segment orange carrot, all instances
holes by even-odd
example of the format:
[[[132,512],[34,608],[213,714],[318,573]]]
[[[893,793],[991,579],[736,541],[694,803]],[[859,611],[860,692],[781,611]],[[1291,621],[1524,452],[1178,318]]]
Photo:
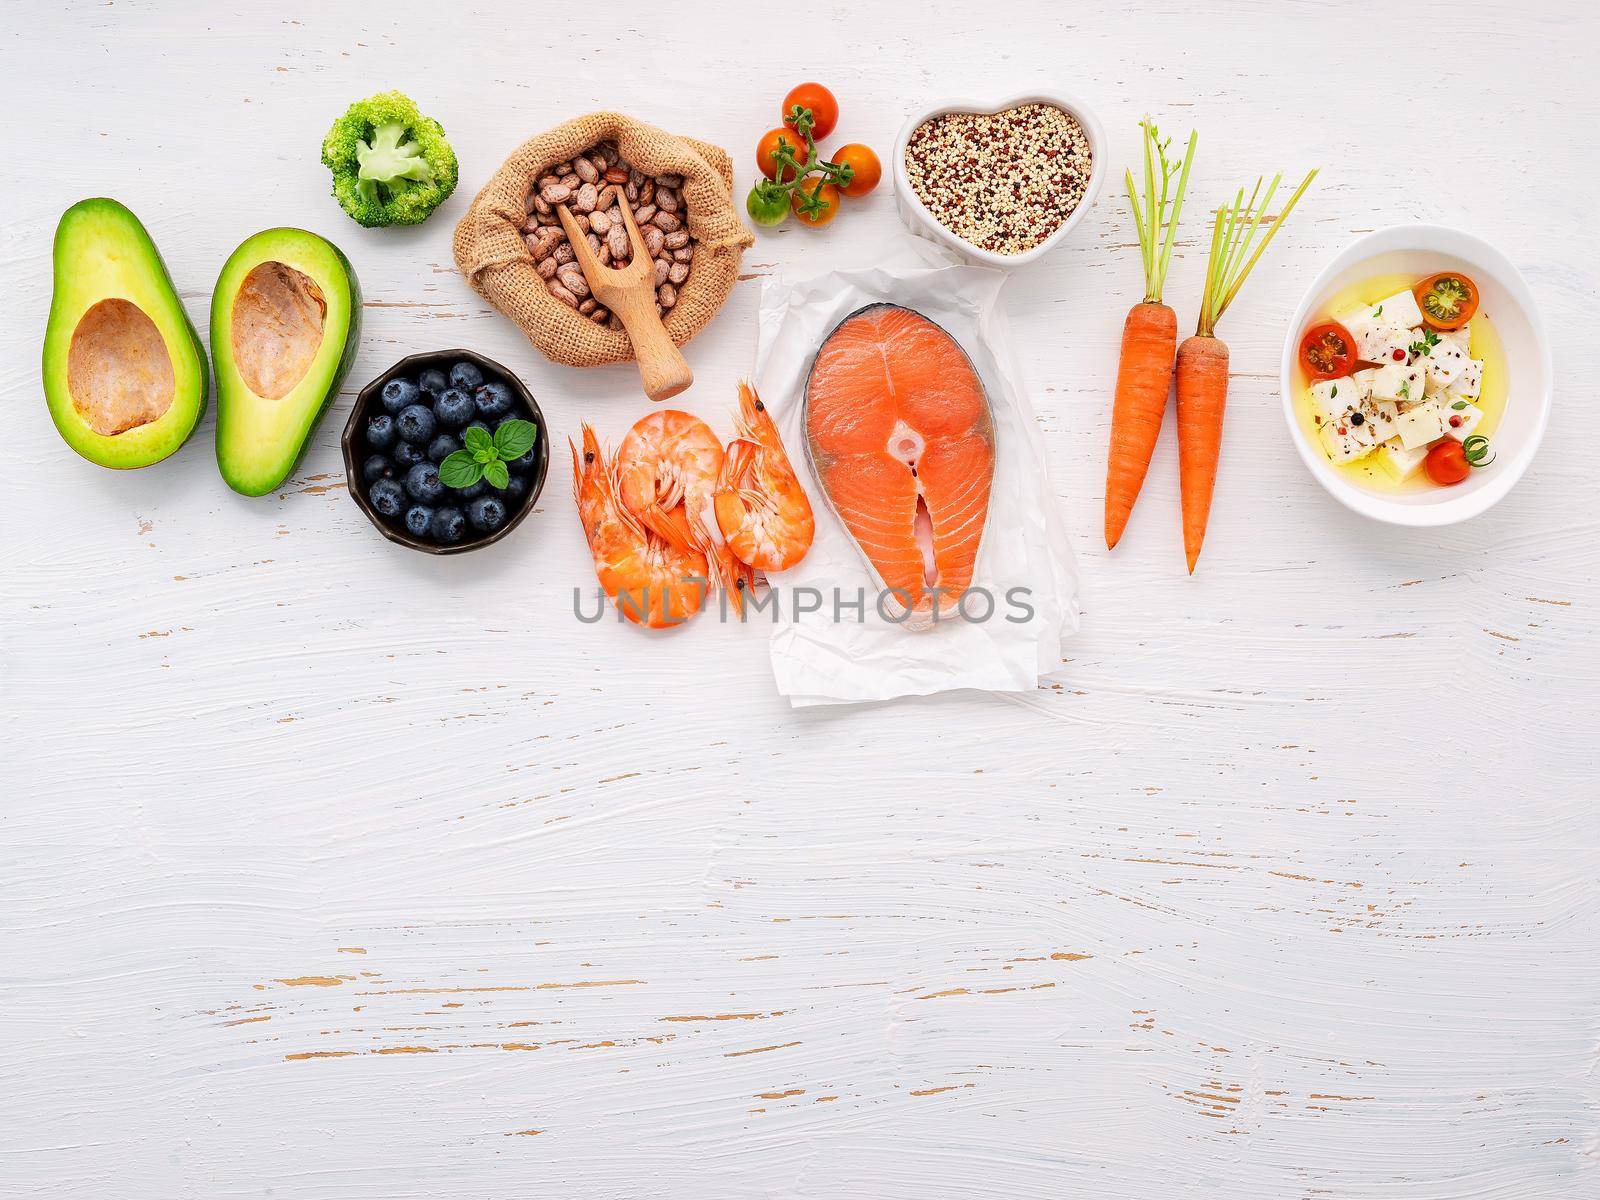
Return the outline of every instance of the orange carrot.
[[[1282,177],[1276,174],[1263,197],[1259,177],[1247,205],[1241,188],[1232,207],[1225,205],[1217,211],[1197,332],[1180,346],[1177,353],[1177,418],[1183,534],[1189,573],[1194,571],[1205,536],[1219,462],[1229,374],[1229,347],[1214,335],[1215,326],[1276,233],[1317,174],[1315,168],[1308,173],[1248,258],[1248,253]]]
[[[1192,132],[1181,164],[1168,160],[1169,141],[1160,141],[1156,127],[1147,117],[1142,123],[1145,166],[1145,195],[1142,209],[1131,171],[1125,171],[1125,182],[1136,225],[1144,265],[1146,296],[1126,316],[1121,345],[1107,464],[1104,529],[1107,548],[1114,548],[1123,534],[1146,475],[1159,433],[1172,384],[1177,314],[1160,300],[1197,139]],[[1169,202],[1168,195],[1174,174],[1180,174]]]
[[[1187,337],[1177,351],[1177,416],[1179,443],[1183,533],[1189,572],[1193,574],[1206,529],[1220,454],[1222,428],[1229,374],[1229,350],[1227,344],[1212,335]]]

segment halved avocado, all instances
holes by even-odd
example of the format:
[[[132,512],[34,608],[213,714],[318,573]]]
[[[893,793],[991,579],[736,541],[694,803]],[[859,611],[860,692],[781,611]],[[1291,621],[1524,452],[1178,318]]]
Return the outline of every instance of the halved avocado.
[[[43,352],[43,384],[51,417],[66,443],[87,460],[111,469],[146,467],[174,453],[190,435],[204,410],[210,377],[202,344],[180,301],[156,247],[134,213],[115,200],[94,197],[71,206],[59,221],[53,247],[53,293]]]
[[[230,487],[244,495],[259,496],[275,489],[293,472],[316,426],[346,376],[357,347],[362,301],[355,273],[342,252],[320,236],[292,227],[259,232],[240,245],[225,263],[213,295],[210,332],[218,386],[217,455],[220,472]]]

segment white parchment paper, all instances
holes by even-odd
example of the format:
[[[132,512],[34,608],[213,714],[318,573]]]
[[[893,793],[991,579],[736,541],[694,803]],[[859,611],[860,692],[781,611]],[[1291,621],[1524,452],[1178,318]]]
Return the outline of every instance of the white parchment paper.
[[[1078,627],[1077,575],[1066,533],[1047,477],[1043,447],[1030,404],[1023,393],[999,297],[1007,276],[1001,271],[965,265],[908,264],[835,272],[801,280],[771,279],[762,290],[756,381],[816,511],[816,539],[800,565],[772,578],[777,604],[770,650],[777,688],[794,706],[873,701],[966,688],[1002,691],[1030,690],[1061,662],[1063,640]],[[973,619],[945,619],[932,629],[911,631],[886,618],[877,610],[878,585],[852,539],[830,508],[807,464],[800,410],[806,376],[824,337],[851,312],[878,301],[904,305],[941,325],[967,352],[985,387],[993,411],[997,459],[988,518],[972,586],[993,598],[993,613],[983,620],[986,599],[974,592],[965,608]],[[850,606],[864,592],[864,615]]]

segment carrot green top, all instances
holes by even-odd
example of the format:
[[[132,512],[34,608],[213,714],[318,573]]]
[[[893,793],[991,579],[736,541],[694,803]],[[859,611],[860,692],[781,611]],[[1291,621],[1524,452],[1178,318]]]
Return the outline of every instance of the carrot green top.
[[[1225,205],[1217,210],[1197,333],[1201,336],[1212,336],[1216,324],[1238,293],[1245,279],[1319,171],[1315,167],[1307,175],[1274,219],[1252,254],[1245,258],[1281,180],[1281,174],[1275,175],[1262,196],[1262,179],[1258,178],[1247,205],[1241,186],[1232,206]]]
[[[1181,163],[1168,160],[1169,139],[1161,140],[1156,125],[1147,116],[1141,122],[1144,157],[1144,201],[1142,206],[1131,170],[1125,170],[1125,182],[1136,225],[1142,255],[1146,285],[1145,301],[1159,304],[1172,252],[1179,215],[1197,143],[1197,133],[1191,132]],[[1175,173],[1178,177],[1175,190],[1172,184]]]

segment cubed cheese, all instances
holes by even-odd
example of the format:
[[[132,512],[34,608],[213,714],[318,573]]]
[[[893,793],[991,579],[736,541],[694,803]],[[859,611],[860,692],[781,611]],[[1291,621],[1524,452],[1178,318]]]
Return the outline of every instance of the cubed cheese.
[[[1370,431],[1363,436],[1361,428],[1343,421],[1329,420],[1323,422],[1319,429],[1319,438],[1330,461],[1337,463],[1342,463],[1356,460],[1371,452],[1376,446],[1370,439]]]
[[[1402,399],[1402,388],[1409,388],[1409,368],[1403,363],[1388,363],[1373,369],[1370,395],[1374,400],[1395,401]]]
[[[1427,370],[1423,359],[1406,366],[1395,364],[1400,373],[1399,395],[1395,398],[1403,405],[1410,405],[1420,403],[1425,399],[1426,392]]]
[[[1364,304],[1357,304],[1334,313],[1331,319],[1342,326],[1354,336],[1358,338],[1363,330],[1371,323],[1370,315],[1372,306]]]
[[[1434,344],[1424,359],[1429,384],[1442,386],[1449,384],[1461,374],[1470,360],[1466,351],[1454,342],[1441,340]]]
[[[1363,424],[1372,431],[1374,441],[1380,444],[1398,435],[1395,424],[1399,414],[1399,408],[1391,402],[1368,399],[1360,403],[1359,415],[1363,417]]]
[[[1460,329],[1452,331],[1437,331],[1437,336],[1441,342],[1447,342],[1456,345],[1464,352],[1470,355],[1470,324]]]
[[[1325,420],[1340,418],[1360,399],[1359,387],[1351,377],[1341,377],[1336,379],[1316,382],[1311,385],[1310,394],[1313,410]]]
[[[1404,362],[1408,360],[1411,339],[1407,328],[1381,321],[1368,327],[1357,335],[1360,358],[1364,361],[1386,365],[1397,362]]]
[[[1373,381],[1377,373],[1377,368],[1364,368],[1353,373],[1351,377],[1356,387],[1358,395],[1362,400],[1372,396]]]
[[[1470,436],[1483,417],[1483,412],[1479,407],[1464,399],[1456,399],[1445,404],[1447,435],[1463,442]]]
[[[1469,359],[1462,371],[1448,386],[1444,394],[1447,399],[1477,399],[1480,395],[1483,366],[1482,360]]]
[[[1409,328],[1421,325],[1423,321],[1422,312],[1410,290],[1399,292],[1386,298],[1373,306],[1374,318],[1391,325]]]
[[[1427,402],[1400,413],[1395,422],[1395,427],[1404,448],[1409,450],[1427,446],[1444,435],[1447,428],[1445,407],[1440,402]]]
[[[1428,454],[1427,447],[1406,448],[1398,437],[1385,442],[1378,448],[1379,459],[1390,473],[1397,479],[1402,481],[1410,477],[1420,466]]]

